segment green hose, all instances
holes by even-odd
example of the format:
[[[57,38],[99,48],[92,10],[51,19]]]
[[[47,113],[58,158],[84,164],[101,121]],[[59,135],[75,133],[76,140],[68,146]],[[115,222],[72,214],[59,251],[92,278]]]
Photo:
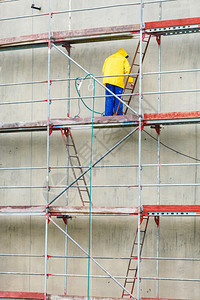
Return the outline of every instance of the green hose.
[[[93,105],[91,110],[92,112],[92,126],[91,139],[91,143],[90,162],[90,194],[89,213],[89,224],[88,243],[88,275],[87,294],[87,299],[89,300],[90,292],[90,266],[91,248],[91,232],[92,226],[91,228],[92,222],[92,174],[93,156],[93,147],[94,129],[94,116],[95,110],[94,112],[95,94],[95,80],[93,80]]]
[[[93,76],[92,74],[88,74],[82,79],[81,77],[77,77],[75,80],[75,87],[79,97],[80,97],[80,99],[86,108],[92,112],[97,113],[95,114],[99,114],[103,116],[103,113],[98,112],[94,110],[87,106],[87,105],[82,98],[78,89],[77,85],[77,81],[79,80],[83,80],[83,81],[88,77],[92,75]],[[93,87],[94,89],[93,93],[95,94],[95,86]]]

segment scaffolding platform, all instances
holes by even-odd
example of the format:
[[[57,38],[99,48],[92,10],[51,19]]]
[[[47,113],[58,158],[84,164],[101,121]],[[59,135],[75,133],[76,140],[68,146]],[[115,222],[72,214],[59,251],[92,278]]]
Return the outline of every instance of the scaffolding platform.
[[[115,127],[130,126],[137,126],[139,121],[139,117],[135,115],[125,115],[121,116],[111,116],[95,117],[93,122],[91,117],[83,118],[73,118],[51,119],[48,125],[54,130],[60,130],[60,128],[77,128],[81,129],[81,127],[85,128],[89,127],[93,124],[94,128]],[[144,125],[168,125],[191,124],[196,124],[200,123],[200,111],[191,111],[189,112],[176,112],[156,113],[144,114],[142,120]],[[0,133],[26,132],[31,131],[47,131],[48,121],[20,121],[22,122],[4,123],[0,123]]]
[[[105,206],[101,207],[93,206],[91,209],[91,215],[96,216],[125,216],[138,215],[140,212],[142,215],[155,216],[200,216],[200,205],[143,205],[139,211],[137,206],[133,207],[109,207]],[[48,213],[52,216],[63,216],[68,215],[87,216],[90,214],[90,210],[88,206],[50,206],[48,207],[44,205],[36,206],[32,205],[28,206],[0,206],[0,215],[32,215],[39,216],[44,215]]]
[[[3,291],[0,291],[0,298],[9,299],[42,299],[40,300],[45,299],[45,295],[43,293],[27,292]],[[61,295],[57,295],[47,294],[48,300],[88,300],[86,299],[93,300],[104,300],[102,299],[109,300],[121,300],[125,298],[104,297],[91,297],[81,296]],[[181,299],[161,298],[142,298],[142,300],[192,300],[190,299]]]
[[[104,41],[124,39],[131,39],[137,34],[139,34],[140,28],[140,24],[133,24],[131,25],[126,25],[106,27],[83,29],[78,30],[62,31],[58,31],[52,32],[51,39],[52,42],[58,45],[98,42]],[[152,22],[146,22],[144,25],[144,32],[148,34],[157,35],[163,35],[184,34],[198,32],[200,31],[200,16],[195,18],[189,18],[169,20]],[[0,39],[0,51],[33,48],[37,48],[44,47],[48,46],[49,37],[49,33],[39,33],[41,34],[24,35],[26,36],[4,38]]]

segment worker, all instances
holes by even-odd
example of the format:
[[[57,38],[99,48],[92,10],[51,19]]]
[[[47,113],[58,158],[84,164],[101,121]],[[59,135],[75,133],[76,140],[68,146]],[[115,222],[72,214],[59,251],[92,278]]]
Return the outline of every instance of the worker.
[[[114,75],[120,75],[129,74],[130,70],[130,66],[128,60],[127,61],[128,56],[127,52],[122,48],[115,53],[107,58],[106,59],[103,66],[102,73],[103,71],[103,76],[110,76],[112,77],[104,77],[103,79],[103,83],[107,88],[121,99],[121,97],[124,87],[124,76],[111,76]],[[117,115],[123,115],[123,104],[107,90],[105,92],[106,97],[105,98],[105,116],[111,116],[117,112]],[[127,82],[129,82],[131,87],[133,87],[133,79],[130,75]],[[118,108],[118,112],[117,111]]]

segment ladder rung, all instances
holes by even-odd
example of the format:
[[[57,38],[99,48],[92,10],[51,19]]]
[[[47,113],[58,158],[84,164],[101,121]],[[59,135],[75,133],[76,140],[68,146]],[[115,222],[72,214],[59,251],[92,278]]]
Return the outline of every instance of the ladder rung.
[[[77,158],[78,160],[78,156],[76,155],[69,155],[69,157],[73,158]]]
[[[127,270],[132,271],[136,271],[137,269],[130,268]]]
[[[133,284],[135,282],[133,281],[126,281],[126,284]]]
[[[135,66],[141,66],[138,64],[132,64]]]

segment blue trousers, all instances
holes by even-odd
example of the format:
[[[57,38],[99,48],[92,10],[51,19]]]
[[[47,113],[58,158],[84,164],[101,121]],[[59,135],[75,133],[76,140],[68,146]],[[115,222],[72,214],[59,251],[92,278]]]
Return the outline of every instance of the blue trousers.
[[[117,109],[120,102],[120,106],[117,115],[123,115],[123,104],[115,97],[108,91],[106,90],[105,96],[106,94],[105,103],[105,116],[112,116],[114,112],[115,115],[116,113]],[[120,87],[114,85],[108,84],[106,84],[106,87],[115,94],[121,99],[121,95],[123,91],[124,90]]]

